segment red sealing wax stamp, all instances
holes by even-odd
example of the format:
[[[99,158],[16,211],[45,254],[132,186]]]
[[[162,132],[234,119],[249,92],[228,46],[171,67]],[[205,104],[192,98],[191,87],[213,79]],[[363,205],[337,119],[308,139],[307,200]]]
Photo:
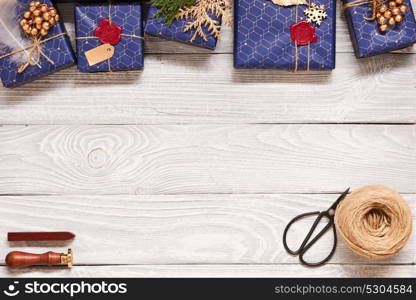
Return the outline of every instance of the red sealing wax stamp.
[[[311,24],[306,21],[301,21],[299,22],[291,25],[290,27],[291,39],[296,42],[297,46],[303,46],[308,45],[308,44],[317,42],[317,36],[315,33],[315,29]]]

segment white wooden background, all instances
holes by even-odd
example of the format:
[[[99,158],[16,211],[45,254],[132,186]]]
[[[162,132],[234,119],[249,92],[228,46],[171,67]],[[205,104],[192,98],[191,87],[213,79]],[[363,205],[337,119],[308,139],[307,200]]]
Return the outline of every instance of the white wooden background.
[[[173,276],[237,276],[241,277],[292,276],[325,276],[416,277],[416,239],[414,235],[403,251],[395,257],[384,261],[371,261],[357,257],[340,241],[336,254],[327,266],[315,269],[299,266],[297,258],[286,255],[281,242],[283,228],[294,215],[312,210],[326,209],[345,188],[375,183],[388,185],[403,193],[416,215],[416,126],[416,47],[359,61],[354,57],[344,18],[339,15],[337,27],[337,69],[331,72],[293,73],[265,70],[233,70],[232,65],[232,30],[226,29],[217,50],[213,52],[152,37],[146,37],[145,71],[96,74],[78,73],[74,67],[13,90],[0,89],[0,255],[4,256],[11,250],[42,252],[49,250],[64,251],[69,247],[74,248],[76,265],[71,271],[60,267],[12,270],[0,265],[0,276],[141,276],[150,277]],[[6,232],[25,231],[70,230],[78,235],[71,243],[7,243]],[[69,30],[73,34],[72,4],[64,4],[59,6]],[[315,250],[321,254],[329,247],[332,238],[327,237]],[[295,235],[301,239],[301,228],[296,228]]]

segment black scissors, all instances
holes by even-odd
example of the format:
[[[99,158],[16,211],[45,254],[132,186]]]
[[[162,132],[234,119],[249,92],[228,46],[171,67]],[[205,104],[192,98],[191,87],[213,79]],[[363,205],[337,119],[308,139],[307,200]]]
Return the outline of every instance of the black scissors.
[[[312,212],[299,215],[290,221],[286,227],[284,231],[283,238],[283,245],[287,252],[293,255],[299,255],[299,259],[302,264],[313,267],[320,266],[324,264],[329,260],[330,260],[336,250],[337,242],[336,230],[334,221],[335,211],[338,205],[348,194],[350,188],[348,188],[329,208],[328,210],[320,212],[321,211]],[[288,230],[290,229],[291,225],[303,218],[307,217],[317,215],[317,217],[298,250],[294,251],[289,248],[286,241],[287,235]],[[332,227],[333,229],[334,239],[334,243],[331,251],[327,257],[320,262],[312,263],[306,262],[304,259],[304,254]],[[310,241],[309,240],[314,232],[319,223],[323,217],[327,217],[328,222],[322,230]]]

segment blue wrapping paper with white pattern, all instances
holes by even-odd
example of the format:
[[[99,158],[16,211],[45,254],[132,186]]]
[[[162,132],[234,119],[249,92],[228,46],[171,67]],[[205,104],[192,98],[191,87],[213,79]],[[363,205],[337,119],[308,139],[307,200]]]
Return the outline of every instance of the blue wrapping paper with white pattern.
[[[45,55],[53,61],[54,63],[49,62],[45,57],[41,56],[39,64],[35,66],[29,66],[23,73],[18,73],[18,68],[22,65],[13,60],[11,56],[1,59],[0,60],[0,76],[4,86],[8,88],[15,87],[22,84],[39,78],[52,73],[56,71],[72,65],[75,63],[75,58],[67,35],[63,35],[41,44],[41,48]],[[59,22],[49,30],[49,34],[43,38],[45,39],[63,33],[67,33],[62,23]],[[29,4],[32,0],[18,0],[19,6],[16,11],[18,16],[22,16],[24,12],[28,10]],[[8,47],[2,48],[0,43],[0,56],[2,56],[12,52]],[[52,2],[48,0],[41,0],[40,2],[52,7]]]
[[[406,47],[416,42],[416,24],[414,15],[411,4],[409,0],[404,0],[404,2],[409,8],[402,22],[398,23],[394,29],[391,29],[385,33],[380,32],[378,28],[377,21],[368,21],[363,18],[371,16],[371,7],[367,5],[356,6],[350,7],[345,10],[346,17],[355,53],[358,58],[367,57]],[[343,0],[344,3],[348,3],[356,0]]]
[[[76,43],[78,63],[78,70],[82,72],[94,72],[117,71],[137,70],[144,68],[144,43],[142,38],[137,38],[143,36],[142,13],[141,3],[122,3],[112,2],[111,7],[107,1],[102,3],[86,4],[82,4],[75,6],[76,35],[77,39]],[[114,46],[115,50],[113,57],[97,64],[90,66],[85,55],[85,52],[95,48],[102,44],[98,38],[91,38],[83,39],[83,37],[94,37],[94,31],[102,20],[110,18],[111,13],[111,20],[113,24],[118,24],[123,30],[122,34],[138,36],[136,37],[122,36],[120,42]]]
[[[203,30],[207,38],[206,42],[202,37],[198,36],[192,41],[191,40],[196,31],[191,30],[184,32],[185,25],[191,20],[175,20],[170,26],[165,22],[162,17],[155,17],[157,10],[156,6],[152,5],[149,9],[146,22],[145,31],[148,34],[176,41],[209,49],[215,49],[217,44],[217,39],[209,33],[208,28],[204,27]],[[215,20],[222,22],[215,16],[211,15],[210,17]]]
[[[308,7],[303,5],[285,7],[277,5],[269,0],[235,0],[234,5],[235,30],[234,39],[234,66],[238,68],[279,69],[294,70],[296,62],[296,47],[290,36],[290,26],[307,17],[302,12]],[[336,0],[316,0],[311,2],[320,5],[324,5],[327,16],[322,22],[320,26],[315,26],[318,41],[309,45],[309,70],[326,70],[335,68],[335,48]],[[298,46],[298,70],[306,70],[308,66],[308,46]],[[298,9],[298,18],[296,21],[296,9]]]

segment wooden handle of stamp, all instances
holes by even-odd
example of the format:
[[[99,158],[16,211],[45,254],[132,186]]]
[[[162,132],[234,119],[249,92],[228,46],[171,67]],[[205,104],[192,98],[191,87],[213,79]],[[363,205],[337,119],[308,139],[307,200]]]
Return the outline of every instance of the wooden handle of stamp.
[[[62,254],[50,251],[42,254],[36,254],[24,252],[17,251],[13,251],[8,254],[5,259],[6,263],[9,267],[16,268],[26,267],[36,265],[60,265],[62,262],[61,258]]]

